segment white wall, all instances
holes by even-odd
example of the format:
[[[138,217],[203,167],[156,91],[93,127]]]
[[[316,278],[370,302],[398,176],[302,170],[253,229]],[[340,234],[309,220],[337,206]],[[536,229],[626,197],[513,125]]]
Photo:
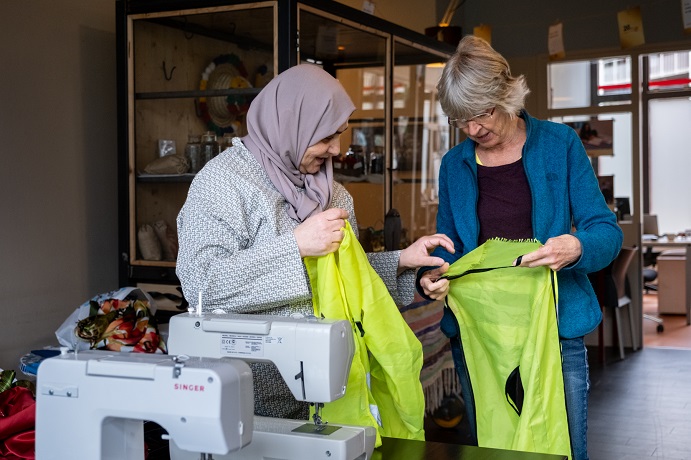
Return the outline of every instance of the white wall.
[[[115,5],[114,0],[32,0],[23,2],[0,1],[0,153],[2,160],[0,171],[0,315],[0,369],[17,368],[19,357],[33,348],[56,343],[53,332],[71,311],[93,295],[117,287],[116,89],[115,82]]]

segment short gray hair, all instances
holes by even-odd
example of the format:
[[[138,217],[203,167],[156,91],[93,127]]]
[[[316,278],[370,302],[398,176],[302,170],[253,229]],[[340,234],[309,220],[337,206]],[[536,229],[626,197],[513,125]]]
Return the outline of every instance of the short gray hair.
[[[512,116],[516,116],[524,106],[525,100],[530,91],[523,76],[513,77],[506,59],[489,45],[485,40],[468,34],[460,42],[454,54],[447,62],[437,86],[441,106],[446,115],[452,118],[469,118],[491,108],[496,107]]]

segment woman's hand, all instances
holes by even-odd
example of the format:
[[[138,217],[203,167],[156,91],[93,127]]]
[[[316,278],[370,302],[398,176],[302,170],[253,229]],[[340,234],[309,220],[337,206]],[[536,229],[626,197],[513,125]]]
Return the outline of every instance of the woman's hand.
[[[420,286],[423,290],[424,294],[428,297],[436,300],[444,298],[447,294],[449,289],[449,280],[445,279],[439,279],[441,275],[447,272],[449,268],[449,264],[446,262],[438,268],[426,271],[420,278]]]
[[[314,256],[322,256],[336,251],[339,247],[343,239],[344,235],[341,229],[345,227],[345,221],[348,217],[348,213],[344,210],[339,208],[331,208],[308,218],[295,228],[293,232],[298,246],[301,257]]]
[[[436,247],[441,246],[450,253],[455,253],[453,242],[446,235],[442,234],[434,234],[436,235],[424,236],[418,239],[409,246],[401,251],[398,267],[399,272],[408,269],[413,269],[425,266],[440,266],[446,262],[441,258],[430,256],[430,254]]]
[[[558,236],[548,239],[544,245],[535,251],[522,256],[520,266],[527,267],[548,266],[553,270],[557,271],[578,260],[582,253],[582,247],[580,242],[575,236],[568,234]]]

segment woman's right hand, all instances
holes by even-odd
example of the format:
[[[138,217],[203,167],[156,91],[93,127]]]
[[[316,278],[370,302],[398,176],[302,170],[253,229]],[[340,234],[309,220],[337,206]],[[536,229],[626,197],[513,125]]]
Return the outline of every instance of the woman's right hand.
[[[336,251],[339,247],[343,239],[344,235],[342,230],[345,226],[345,221],[348,217],[347,211],[339,208],[331,208],[327,210],[312,216],[308,218],[295,228],[293,232],[298,246],[301,257],[316,256],[322,256]]]
[[[445,262],[442,266],[434,269],[428,270],[420,277],[420,285],[425,295],[430,298],[437,300],[444,298],[448,294],[449,288],[449,279],[440,279],[440,276],[447,272],[449,268],[449,263]]]

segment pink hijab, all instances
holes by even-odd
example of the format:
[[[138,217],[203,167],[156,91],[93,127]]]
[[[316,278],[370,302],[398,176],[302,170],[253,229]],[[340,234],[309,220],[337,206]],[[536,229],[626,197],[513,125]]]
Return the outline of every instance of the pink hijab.
[[[331,157],[327,160],[316,174],[302,174],[298,168],[307,148],[335,133],[348,120],[355,107],[342,85],[333,77],[316,65],[304,64],[287,69],[272,80],[251,103],[247,116],[248,134],[241,140],[266,171],[274,185],[290,205],[287,210],[291,217],[301,222],[310,216],[327,209],[331,201],[333,186],[333,169]],[[304,194],[295,188],[304,188]]]

